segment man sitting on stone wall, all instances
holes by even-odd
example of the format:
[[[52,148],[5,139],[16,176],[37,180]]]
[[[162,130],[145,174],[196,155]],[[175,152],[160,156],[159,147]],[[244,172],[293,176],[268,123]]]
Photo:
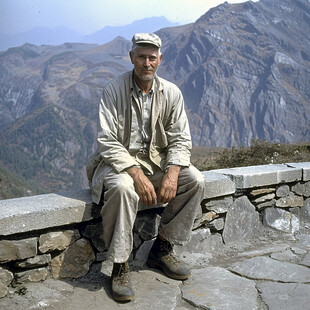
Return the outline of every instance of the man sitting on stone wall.
[[[92,200],[99,205],[102,198],[104,203],[101,211],[103,223],[103,239],[108,248],[108,256],[114,262],[112,274],[112,294],[116,301],[130,301],[135,297],[130,283],[128,262],[133,246],[133,228],[137,213],[139,202],[151,207],[158,203],[167,204],[162,215],[159,227],[159,234],[151,248],[147,262],[152,267],[161,268],[168,277],[185,281],[190,275],[190,271],[172,255],[173,244],[183,245],[189,241],[192,226],[202,198],[205,183],[202,174],[190,164],[191,138],[182,95],[177,86],[157,76],[156,71],[162,60],[161,47],[161,39],[155,34],[140,33],[134,35],[132,39],[133,45],[129,55],[134,69],[109,82],[104,88],[99,109],[99,122],[97,142],[98,150],[90,159],[87,170],[92,192]]]

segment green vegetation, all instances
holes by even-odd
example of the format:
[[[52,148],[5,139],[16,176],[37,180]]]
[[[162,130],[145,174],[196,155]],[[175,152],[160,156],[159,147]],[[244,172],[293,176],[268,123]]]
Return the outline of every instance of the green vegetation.
[[[3,171],[1,185],[0,199],[58,191],[72,189],[74,183],[78,179],[77,175],[83,168],[85,161],[85,157],[84,152],[79,150],[86,149],[85,142],[78,134],[82,130],[77,127],[75,115],[70,119],[60,108],[50,105],[39,109],[30,116],[24,118],[16,123],[10,130],[6,131],[0,145],[0,165]],[[29,189],[28,184],[35,184]]]
[[[290,144],[271,143],[271,142],[257,140],[253,140],[250,147],[230,148],[194,148],[192,160],[193,164],[201,171],[206,170],[216,169],[237,167],[270,164],[277,164],[293,162],[306,162],[310,161],[310,143]],[[200,155],[204,153],[204,156]]]
[[[15,175],[7,170],[1,167],[3,165],[0,165],[0,199],[6,199],[24,196],[29,196],[39,192],[38,188],[34,185],[28,181],[20,177]]]
[[[13,135],[9,137],[21,143],[18,144],[24,146],[24,152],[16,145],[2,145],[0,148],[0,154],[5,161],[0,162],[0,199],[5,199],[32,195],[49,192],[65,190],[70,187],[74,179],[79,177],[78,174],[81,170],[85,160],[78,154],[76,160],[66,158],[66,153],[63,149],[60,142],[63,138],[64,132],[66,137],[71,137],[75,141],[71,132],[66,132],[62,126],[55,126],[50,136],[46,130],[40,131],[44,126],[38,126],[39,134],[42,134],[42,147],[44,148],[47,143],[43,143],[44,139],[51,140],[49,143],[53,149],[50,154],[44,154],[43,150],[31,149],[30,142],[25,143],[21,137],[26,136]],[[254,140],[250,147],[228,148],[194,147],[193,151],[192,162],[199,170],[207,170],[247,166],[267,164],[277,164],[293,162],[310,162],[310,143],[290,144],[286,144],[272,143],[264,141]],[[60,172],[57,168],[53,167],[52,162],[56,157],[63,158],[65,167],[72,172],[67,174]],[[22,129],[26,133],[28,129],[25,125]],[[81,148],[86,149],[85,145],[81,144]],[[48,117],[54,117],[52,112]],[[60,122],[55,118],[55,123]],[[38,121],[38,119],[32,121]]]

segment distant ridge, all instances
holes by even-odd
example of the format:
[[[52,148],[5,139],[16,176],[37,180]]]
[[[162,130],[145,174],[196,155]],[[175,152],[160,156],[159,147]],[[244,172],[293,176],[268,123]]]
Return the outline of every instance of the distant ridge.
[[[67,42],[75,42],[84,43],[103,44],[113,40],[116,36],[121,36],[129,40],[135,32],[154,32],[162,28],[174,26],[178,25],[178,23],[171,23],[164,17],[151,17],[135,21],[131,24],[120,26],[106,26],[100,30],[86,36],[84,36],[66,27],[58,27],[53,29],[42,27],[36,27],[29,31],[12,35],[0,34],[0,51],[4,51],[11,47],[15,47],[20,46],[26,43],[34,44],[39,46],[42,45],[60,45]]]
[[[170,27],[180,25],[177,23],[172,23],[168,21],[165,17],[150,17],[152,18],[147,18],[135,21],[131,24],[117,27],[107,26],[96,32],[88,36],[84,36],[81,42],[88,43],[92,43],[103,44],[112,40],[117,36],[121,36],[130,41],[134,33],[143,32],[148,32],[152,33],[162,28]]]
[[[74,31],[68,28],[64,27],[58,27],[53,29],[44,27],[36,27],[29,31],[15,34],[11,35],[0,34],[0,50],[4,51],[11,47],[16,47],[28,43],[40,46],[41,45],[58,45],[62,44],[66,42],[79,42],[81,38],[81,35]]]

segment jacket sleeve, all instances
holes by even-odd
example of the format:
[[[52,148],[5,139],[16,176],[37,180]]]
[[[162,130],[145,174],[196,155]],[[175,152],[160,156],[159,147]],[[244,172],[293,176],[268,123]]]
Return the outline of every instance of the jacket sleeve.
[[[178,165],[184,167],[188,167],[190,164],[190,160],[192,144],[188,120],[185,110],[184,102],[182,94],[180,90],[175,86],[168,99],[172,105],[172,107],[168,122],[165,129],[168,142],[167,150],[166,167],[173,165]]]
[[[118,132],[118,126],[120,126],[120,121],[123,116],[117,111],[116,104],[117,97],[116,93],[112,91],[108,87],[103,90],[102,96],[99,107],[99,115],[98,128],[97,143],[98,151],[102,159],[109,165],[118,173],[132,166],[139,165],[129,153],[123,144],[119,141]]]

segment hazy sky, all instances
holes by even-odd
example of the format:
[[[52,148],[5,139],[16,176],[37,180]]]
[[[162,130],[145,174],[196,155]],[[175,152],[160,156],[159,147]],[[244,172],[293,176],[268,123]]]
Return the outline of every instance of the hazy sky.
[[[165,16],[170,22],[177,22],[181,24],[193,22],[211,8],[225,1],[221,0],[0,0],[0,32],[10,34],[26,31],[38,26],[52,28],[63,26],[70,28],[81,34],[89,34],[106,26],[117,26],[129,24],[136,20],[148,17],[159,16]],[[227,0],[231,3],[243,2],[246,0]]]

